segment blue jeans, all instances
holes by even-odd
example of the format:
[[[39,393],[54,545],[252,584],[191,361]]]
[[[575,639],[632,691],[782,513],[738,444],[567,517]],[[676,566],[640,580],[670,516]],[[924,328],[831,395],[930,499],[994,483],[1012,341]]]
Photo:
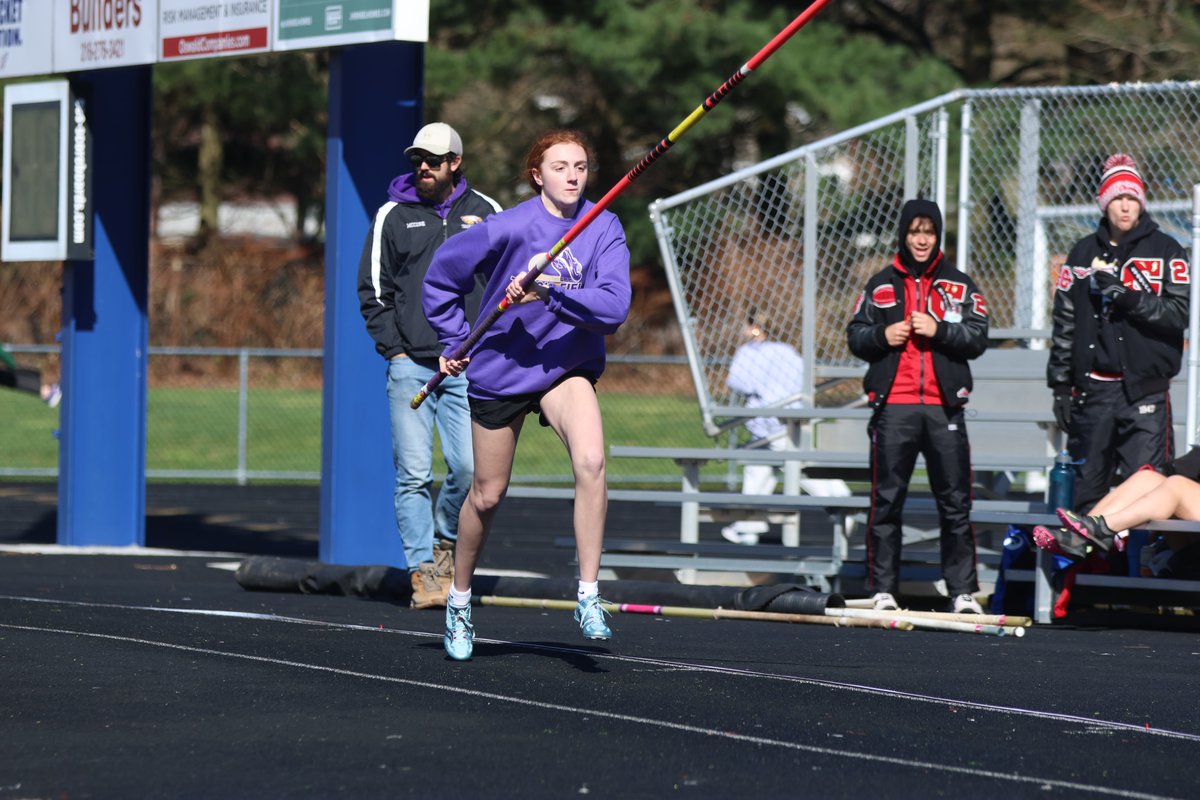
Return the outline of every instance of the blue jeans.
[[[417,410],[410,409],[410,401],[437,371],[437,361],[402,357],[388,360],[387,389],[390,407],[393,457],[396,470],[394,501],[397,527],[403,542],[406,561],[410,571],[422,563],[433,561],[433,534],[452,541],[457,538],[459,513],[472,482],[473,468],[470,415],[467,397],[467,380],[464,376],[446,377]],[[448,473],[438,495],[435,509],[431,500],[433,453],[433,431],[436,424]]]

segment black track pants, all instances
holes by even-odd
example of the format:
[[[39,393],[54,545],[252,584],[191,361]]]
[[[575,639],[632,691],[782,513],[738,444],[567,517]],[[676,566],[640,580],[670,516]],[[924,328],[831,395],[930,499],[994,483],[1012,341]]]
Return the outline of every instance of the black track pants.
[[[1118,473],[1123,480],[1147,464],[1161,472],[1174,457],[1174,438],[1169,398],[1166,392],[1158,392],[1133,401],[1128,400],[1122,382],[1091,380],[1084,392],[1077,395],[1072,408],[1068,450],[1074,461],[1084,461],[1078,466],[1074,498],[1074,509],[1085,513],[1108,492]]]
[[[943,576],[951,597],[978,590],[974,531],[970,521],[972,478],[968,437],[962,408],[951,409],[938,405],[897,404],[885,406],[874,415],[868,427],[871,443],[872,503],[867,532],[869,586],[873,591],[896,593],[899,587],[902,535],[902,513],[910,480],[918,454],[924,455],[931,487],[938,506]]]

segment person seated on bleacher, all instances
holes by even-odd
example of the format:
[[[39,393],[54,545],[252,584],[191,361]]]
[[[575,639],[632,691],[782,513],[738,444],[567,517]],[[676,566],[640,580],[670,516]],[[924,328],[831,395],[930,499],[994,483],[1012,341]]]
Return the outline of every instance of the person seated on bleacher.
[[[1033,540],[1038,547],[1074,560],[1084,560],[1094,553],[1106,554],[1112,550],[1124,551],[1129,532],[1152,520],[1179,519],[1200,521],[1200,447],[1194,447],[1185,455],[1168,463],[1162,472],[1144,466],[1108,493],[1085,516],[1065,508],[1055,509],[1065,527],[1052,531],[1042,526],[1033,528]],[[1144,572],[1156,575],[1164,573],[1175,555],[1195,543],[1195,535],[1184,533],[1163,532],[1147,549],[1150,557],[1142,562]]]
[[[801,407],[802,403],[797,396],[803,391],[803,358],[791,345],[770,339],[768,325],[752,311],[744,330],[745,341],[738,347],[731,362],[726,383],[729,388],[745,397],[746,406],[753,408],[778,405],[786,402],[786,407]],[[743,469],[742,495],[772,495],[778,482],[776,467],[768,464],[746,464]],[[768,449],[775,451],[787,449],[789,443],[782,433],[785,426],[778,418],[765,416],[749,419],[744,427],[758,440],[768,440]],[[761,520],[740,520],[722,529],[722,536],[731,543],[756,545],[768,529],[768,522]],[[799,488],[813,496],[848,496],[852,493],[842,480],[801,478]]]

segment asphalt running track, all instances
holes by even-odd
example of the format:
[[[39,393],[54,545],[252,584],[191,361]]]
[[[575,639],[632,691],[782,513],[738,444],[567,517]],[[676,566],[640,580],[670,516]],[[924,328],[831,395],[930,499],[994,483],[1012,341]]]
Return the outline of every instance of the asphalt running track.
[[[148,486],[147,551],[119,556],[53,554],[54,486],[4,483],[0,492],[0,732],[0,800],[98,798],[689,797],[1198,797],[1200,641],[1195,633],[1110,627],[1036,626],[1023,638],[622,615],[614,619],[615,641],[600,648],[579,638],[568,612],[477,606],[477,657],[462,664],[445,659],[440,642],[441,615],[379,601],[336,596],[244,591],[230,569],[247,554],[316,559],[316,487]],[[569,577],[571,554],[548,544],[569,529],[569,504],[515,501],[502,508],[483,566]],[[677,511],[614,503],[608,529],[624,536],[677,537]]]
[[[579,638],[568,612],[476,607],[477,655],[468,663],[450,662],[441,651],[440,614],[350,597],[245,591],[233,580],[232,559],[213,554],[40,555],[10,552],[0,556],[0,683],[4,688],[0,798],[595,797],[1200,797],[1200,716],[1195,712],[1200,646],[1195,634],[1137,630],[1033,628],[1024,638],[619,615],[612,644],[598,647]]]

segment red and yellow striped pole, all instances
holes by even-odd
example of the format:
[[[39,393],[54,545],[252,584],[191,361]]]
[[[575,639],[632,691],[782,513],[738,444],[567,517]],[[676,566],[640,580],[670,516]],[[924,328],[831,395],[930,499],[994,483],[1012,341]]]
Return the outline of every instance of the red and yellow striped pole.
[[[560,240],[529,269],[521,282],[526,291],[557,256],[642,173],[647,169],[697,122],[816,15],[831,0],[815,0],[810,5],[694,110],[662,140],[575,223]],[[464,358],[496,320],[510,305],[506,296],[481,321],[451,356],[451,361]],[[444,373],[439,372],[432,377],[410,402],[411,408],[417,409],[444,378]]]

